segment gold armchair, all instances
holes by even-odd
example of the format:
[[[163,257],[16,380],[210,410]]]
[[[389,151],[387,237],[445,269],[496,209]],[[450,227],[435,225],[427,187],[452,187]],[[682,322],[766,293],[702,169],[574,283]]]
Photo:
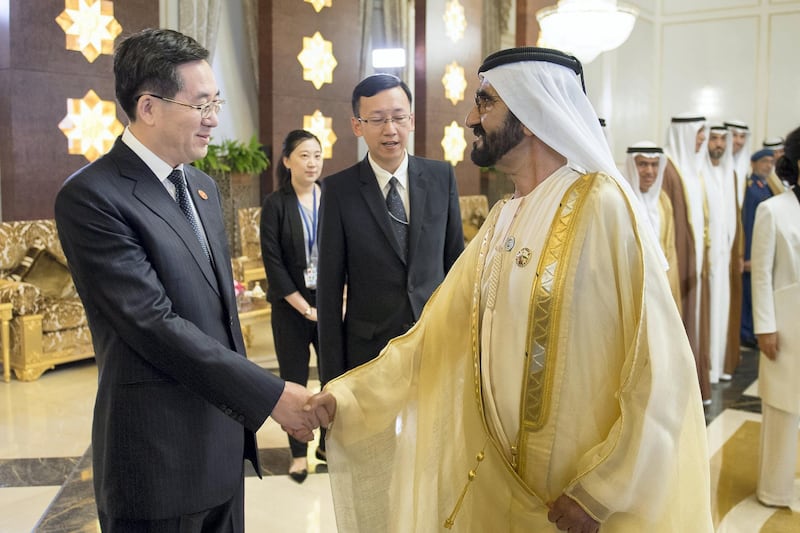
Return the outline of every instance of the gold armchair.
[[[241,282],[246,288],[251,288],[251,284],[257,281],[261,284],[262,289],[266,290],[266,274],[261,254],[260,231],[260,221],[261,207],[252,207],[250,208],[240,208],[237,213],[241,247],[241,255],[233,259],[233,270],[235,279]]]
[[[12,368],[17,378],[24,381],[36,380],[43,372],[58,364],[93,357],[94,353],[85,312],[75,290],[58,237],[54,219],[41,220],[0,222],[0,304],[11,304],[9,353],[11,363],[4,362],[4,375]]]
[[[467,244],[476,234],[487,217],[489,211],[487,195],[468,195],[459,197],[459,204],[461,215],[465,244]]]

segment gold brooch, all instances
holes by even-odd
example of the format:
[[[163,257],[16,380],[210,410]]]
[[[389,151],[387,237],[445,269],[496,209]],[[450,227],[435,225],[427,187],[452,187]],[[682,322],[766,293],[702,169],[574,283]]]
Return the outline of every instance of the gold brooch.
[[[524,267],[528,264],[530,260],[532,255],[532,251],[528,248],[521,248],[517,253],[515,257],[516,264],[520,267]]]
[[[204,190],[200,189],[199,191],[198,189],[198,194],[203,200],[207,200],[208,199],[208,195],[207,194]]]

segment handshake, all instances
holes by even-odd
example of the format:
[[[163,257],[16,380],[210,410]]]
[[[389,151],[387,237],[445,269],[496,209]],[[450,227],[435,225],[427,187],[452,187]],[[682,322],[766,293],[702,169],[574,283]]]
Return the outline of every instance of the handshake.
[[[324,391],[314,394],[304,387],[295,383],[286,381],[284,390],[270,416],[280,424],[283,430],[296,439],[307,443],[314,439],[313,430],[322,427],[328,428],[333,421],[336,408],[336,401],[334,396],[328,392]]]

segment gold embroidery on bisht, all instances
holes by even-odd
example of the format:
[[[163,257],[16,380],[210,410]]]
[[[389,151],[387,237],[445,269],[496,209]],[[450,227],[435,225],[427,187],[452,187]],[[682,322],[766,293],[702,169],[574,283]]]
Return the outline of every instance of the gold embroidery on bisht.
[[[518,449],[523,450],[527,448],[527,437],[529,433],[542,429],[547,421],[551,401],[553,374],[557,364],[553,359],[558,352],[557,342],[559,325],[559,315],[557,311],[561,307],[562,285],[566,279],[564,269],[568,261],[568,256],[581,206],[587,197],[596,174],[587,174],[578,179],[566,193],[556,213],[539,260],[536,279],[532,288],[529,314],[533,317],[528,326],[527,346],[528,366],[524,380],[521,403],[522,420],[518,437]],[[524,472],[526,463],[525,454],[521,454],[517,471]]]
[[[470,326],[475,400],[482,418],[485,416],[481,389],[480,370],[480,316],[481,284],[489,245],[494,234],[501,210],[501,206],[505,204],[505,200],[502,204],[498,204],[490,213],[486,231],[481,242],[479,255],[474,276],[475,282],[473,287],[470,320]]]

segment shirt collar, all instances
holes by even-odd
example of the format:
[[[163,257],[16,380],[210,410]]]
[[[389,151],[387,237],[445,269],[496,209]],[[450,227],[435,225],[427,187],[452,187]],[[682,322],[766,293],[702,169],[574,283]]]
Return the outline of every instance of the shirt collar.
[[[386,190],[391,177],[395,177],[403,189],[408,189],[408,154],[406,151],[403,160],[394,174],[390,173],[378,165],[372,158],[370,153],[368,153],[368,161],[377,179],[379,186],[382,191]]]
[[[159,180],[163,184],[174,168],[161,159],[141,142],[135,136],[127,126],[122,135],[122,141],[143,161]],[[179,164],[176,168],[183,171],[183,164]]]

